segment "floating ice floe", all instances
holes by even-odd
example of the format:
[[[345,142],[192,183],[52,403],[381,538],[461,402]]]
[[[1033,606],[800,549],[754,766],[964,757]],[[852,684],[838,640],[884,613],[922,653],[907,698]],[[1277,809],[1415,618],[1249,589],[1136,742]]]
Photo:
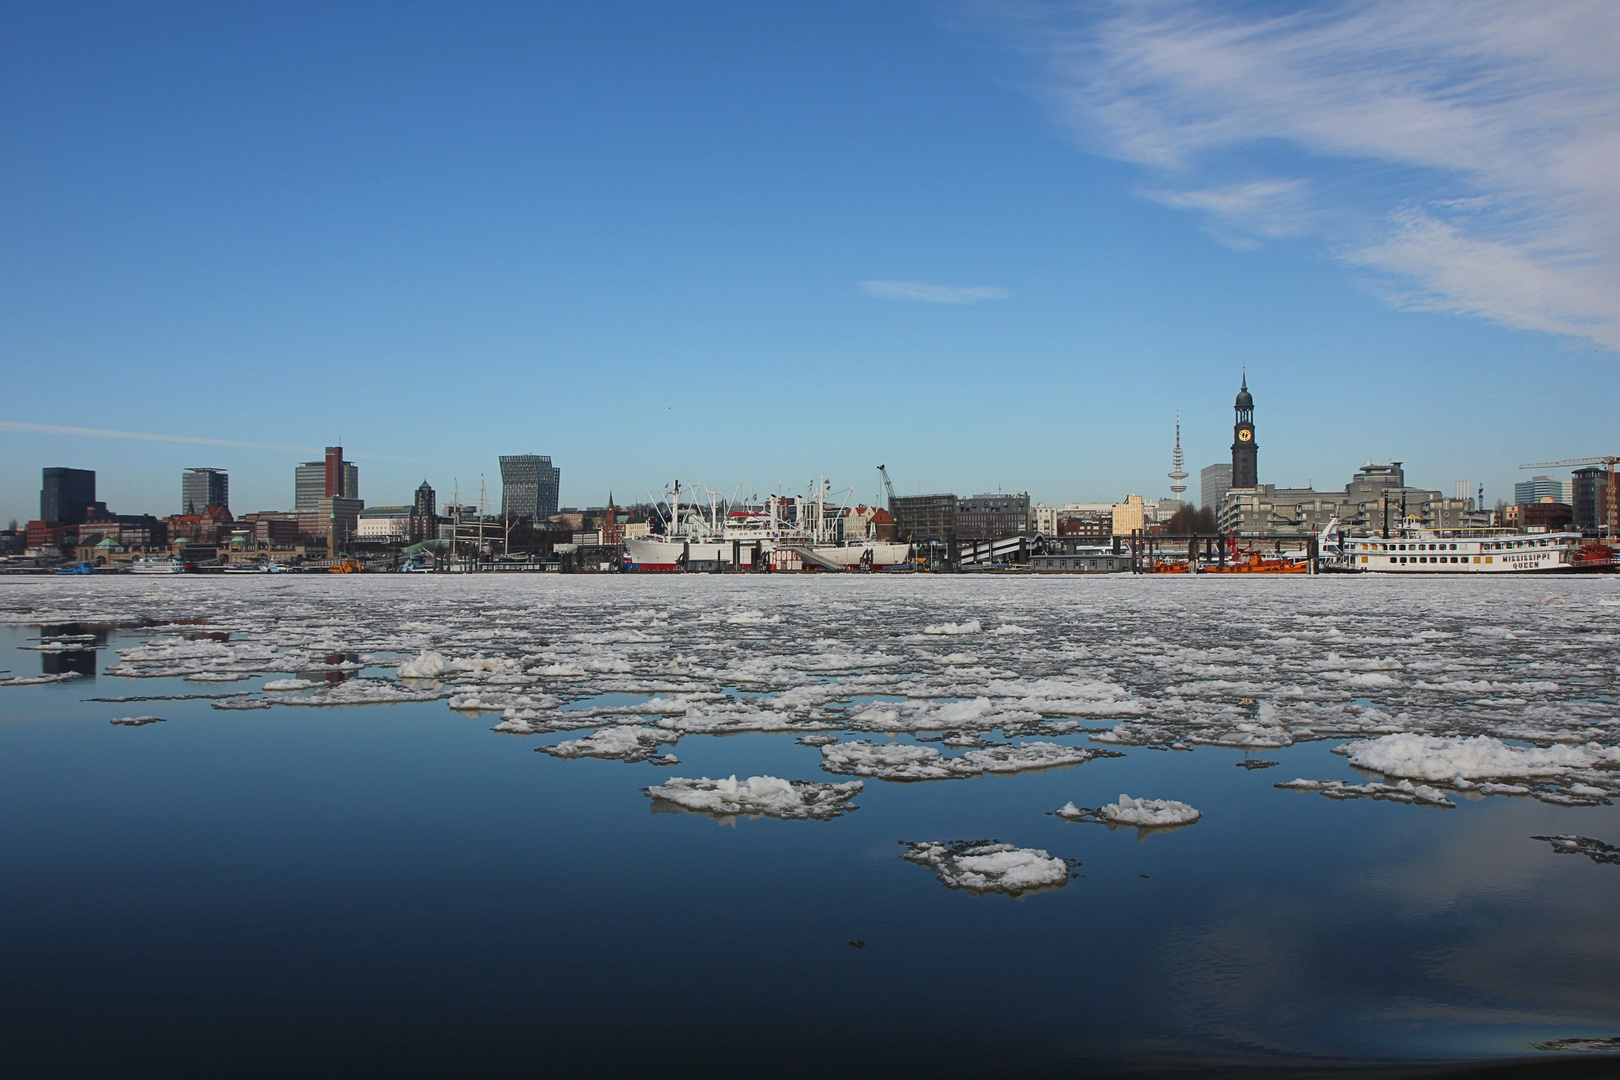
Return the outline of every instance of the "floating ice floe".
[[[662,744],[674,741],[667,732],[640,726],[617,726],[602,729],[584,738],[564,741],[554,745],[537,747],[536,751],[560,758],[576,758],[589,757],[638,762],[654,758],[657,748]],[[669,755],[664,763],[673,764],[677,762]]]
[[[1364,798],[1446,808],[1455,807],[1446,792],[1428,785],[1414,785],[1410,780],[1403,780],[1394,785],[1379,783],[1353,784],[1338,780],[1311,780],[1300,778],[1292,781],[1274,784],[1276,788],[1316,792],[1332,799],[1344,800]],[[1512,794],[1529,794],[1529,788],[1518,788]]]
[[[932,868],[942,885],[976,894],[989,893],[1020,894],[1059,887],[1068,882],[1073,864],[1042,849],[1024,848],[994,841],[902,842],[908,849],[902,858]]]
[[[330,706],[388,704],[436,701],[448,696],[448,692],[440,690],[413,690],[395,682],[379,679],[357,678],[326,686],[312,693],[296,696],[278,697],[275,703],[279,705],[300,706]]]
[[[1071,801],[1052,813],[1057,816],[1073,821],[1088,821],[1117,826],[1133,826],[1139,828],[1165,828],[1189,825],[1199,821],[1202,812],[1186,803],[1171,800],[1134,798],[1122,793],[1117,802],[1094,808],[1079,808]]]
[[[734,775],[727,779],[673,778],[662,784],[645,789],[647,796],[691,810],[721,816],[767,816],[788,819],[831,819],[858,808],[849,802],[862,790],[863,782],[823,783],[791,781],[769,776],[755,776],[739,782]]]
[[[1591,838],[1575,835],[1536,835],[1531,839],[1548,841],[1556,854],[1583,854],[1596,863],[1620,865],[1620,848]]]
[[[922,633],[930,635],[953,636],[976,634],[982,632],[982,626],[979,620],[973,619],[961,623],[945,622],[924,626]]]
[[[140,716],[138,717],[128,717],[111,719],[109,722],[114,725],[129,726],[143,726],[154,723],[165,722],[165,718],[153,716]]]
[[[1544,748],[1512,746],[1490,736],[1459,737],[1395,734],[1374,739],[1348,743],[1334,749],[1348,757],[1353,765],[1391,776],[1437,781],[1494,779],[1506,777],[1540,777],[1563,776],[1602,764],[1620,764],[1620,747],[1607,748],[1593,742],[1578,746],[1558,745]]]
[[[947,757],[934,747],[903,743],[883,744],[859,740],[822,746],[823,767],[827,772],[899,781],[917,781],[961,778],[990,773],[1007,773],[1081,764],[1094,758],[1123,756],[1114,752],[1043,742],[1019,744],[998,744],[970,751],[955,757]]]
[[[262,690],[278,692],[309,690],[321,684],[315,681],[298,678],[283,679],[266,681],[262,686]]]
[[[64,672],[56,674],[43,675],[31,677],[16,676],[0,679],[0,686],[23,686],[42,685],[67,681],[84,677],[80,672]]]
[[[1602,1053],[1607,1054],[1620,1053],[1620,1036],[1603,1038],[1575,1037],[1545,1041],[1531,1044],[1533,1049],[1558,1052]]]

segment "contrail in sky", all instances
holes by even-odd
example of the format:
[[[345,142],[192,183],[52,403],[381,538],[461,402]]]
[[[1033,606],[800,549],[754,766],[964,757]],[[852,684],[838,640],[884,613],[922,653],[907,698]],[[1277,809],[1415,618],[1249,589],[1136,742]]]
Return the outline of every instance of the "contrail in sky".
[[[24,434],[71,436],[205,445],[290,452],[314,455],[322,454],[325,449],[180,435],[143,433],[7,421],[0,421],[0,432],[13,432]],[[422,462],[426,460],[384,455],[355,453],[354,457],[372,460],[411,462]]]

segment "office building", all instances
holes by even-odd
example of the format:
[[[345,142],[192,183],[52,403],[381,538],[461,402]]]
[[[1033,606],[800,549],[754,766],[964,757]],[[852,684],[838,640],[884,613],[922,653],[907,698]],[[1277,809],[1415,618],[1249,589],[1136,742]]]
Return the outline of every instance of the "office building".
[[[1074,503],[1070,502],[1061,507],[1049,507],[1038,503],[1031,511],[1035,531],[1048,539],[1062,535],[1111,535],[1113,503]]]
[[[1517,482],[1515,486],[1515,504],[1521,505],[1541,502],[1548,499],[1561,504],[1571,504],[1573,498],[1570,481],[1562,481],[1550,476],[1534,476],[1530,480]]]
[[[413,507],[414,514],[429,519],[436,517],[436,492],[425,479],[415,492]]]
[[[1575,470],[1571,481],[1573,519],[1574,527],[1590,532],[1607,529],[1609,518],[1609,503],[1608,472],[1603,468],[1589,467]]]
[[[1248,489],[1230,488],[1218,509],[1218,527],[1224,532],[1235,531],[1245,535],[1304,535],[1317,532],[1337,517],[1343,529],[1376,532],[1400,527],[1403,520],[1426,529],[1455,529],[1486,524],[1483,515],[1476,511],[1472,500],[1446,497],[1438,490],[1412,488],[1405,485],[1403,464],[1399,461],[1379,464],[1368,461],[1340,493],[1262,485]]]
[[[228,476],[225,470],[210,468],[189,468],[182,475],[181,515],[200,515],[211,506],[228,510]]]
[[[363,542],[404,544],[412,541],[414,507],[404,506],[383,506],[364,509],[357,514],[355,538]]]
[[[930,494],[911,496],[897,496],[890,501],[890,510],[897,523],[900,539],[914,542],[949,541],[956,536],[958,499],[954,494]]]
[[[1011,536],[1027,535],[1033,532],[1029,497],[1027,493],[1017,495],[996,493],[976,495],[960,499],[957,504],[955,530],[958,537],[989,539]]]
[[[339,447],[326,447],[326,455],[322,461],[303,463],[295,468],[295,511],[308,514],[316,511],[321,498],[336,497],[353,500],[360,499],[359,488],[358,467],[342,458],[343,448]]]
[[[42,486],[40,496],[40,521],[70,525],[80,525],[92,513],[105,512],[105,504],[96,501],[96,471],[61,467],[49,467],[42,470]]]
[[[549,456],[527,454],[504,456],[499,458],[502,478],[502,516],[508,518],[526,518],[532,521],[541,521],[558,512],[560,481],[560,470],[554,467]]]
[[[1220,502],[1232,485],[1232,467],[1230,463],[1220,463],[1203,468],[1200,472],[1200,484],[1201,506],[1213,509],[1219,506]]]
[[[1146,529],[1146,509],[1143,498],[1137,494],[1132,494],[1122,503],[1111,505],[1111,534],[1115,536],[1127,536]]]

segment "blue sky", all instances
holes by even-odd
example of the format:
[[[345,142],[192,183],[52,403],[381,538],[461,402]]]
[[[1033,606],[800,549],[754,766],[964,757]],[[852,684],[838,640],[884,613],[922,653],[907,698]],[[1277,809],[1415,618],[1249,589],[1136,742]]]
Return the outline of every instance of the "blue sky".
[[[1165,496],[1176,410],[1191,471],[1229,457],[1232,399],[1244,364],[1256,399],[1262,481],[1337,487],[1367,458],[1405,460],[1412,481],[1445,490],[1463,478],[1508,496],[1517,462],[1610,453],[1620,329],[1619,5],[1574,3],[1228,4],[1096,2],[1079,5],[934,3],[475,5],[7,4],[0,23],[0,517],[35,517],[41,466],[94,467],[113,510],[176,512],[182,467],[228,467],[235,512],[290,506],[293,465],[341,436],[371,504],[402,502],[424,476],[442,493],[498,484],[499,453],[548,452],[562,469],[565,504],[634,499],[676,477],[725,489],[795,490],[819,472],[870,500],[882,461],[902,491],[1027,490],[1044,502]],[[61,433],[62,428],[211,440],[189,443]]]

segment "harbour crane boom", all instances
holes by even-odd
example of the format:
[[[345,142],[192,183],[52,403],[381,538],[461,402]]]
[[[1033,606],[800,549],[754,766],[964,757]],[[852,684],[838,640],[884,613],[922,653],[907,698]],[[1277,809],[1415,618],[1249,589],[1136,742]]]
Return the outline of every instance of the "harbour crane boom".
[[[1529,463],[1519,464],[1518,469],[1575,467],[1596,465],[1612,467],[1616,462],[1620,462],[1620,458],[1609,456],[1562,460],[1551,462]]]
[[[892,514],[896,500],[896,494],[891,481],[886,471],[885,465],[879,464],[878,471],[884,484],[889,502],[889,508]]]

